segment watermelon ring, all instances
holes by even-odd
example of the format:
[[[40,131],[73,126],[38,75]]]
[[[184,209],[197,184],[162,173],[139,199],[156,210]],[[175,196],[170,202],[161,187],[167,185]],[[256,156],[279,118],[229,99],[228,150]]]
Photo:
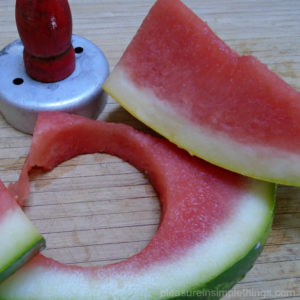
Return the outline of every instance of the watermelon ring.
[[[251,267],[262,249],[271,226],[274,207],[274,185],[247,178],[216,167],[190,155],[167,141],[141,133],[126,125],[101,122],[63,113],[43,112],[39,116],[33,137],[31,149],[18,182],[9,189],[22,202],[29,192],[29,183],[28,172],[35,166],[50,170],[60,163],[77,155],[86,153],[105,152],[122,158],[148,174],[151,182],[159,195],[162,207],[162,217],[160,227],[148,246],[136,255],[122,262],[102,267],[89,267],[67,266],[41,255],[36,256],[33,260],[0,285],[0,299],[32,299],[160,299],[186,297],[193,294],[196,298],[213,294],[218,298],[244,276]]]

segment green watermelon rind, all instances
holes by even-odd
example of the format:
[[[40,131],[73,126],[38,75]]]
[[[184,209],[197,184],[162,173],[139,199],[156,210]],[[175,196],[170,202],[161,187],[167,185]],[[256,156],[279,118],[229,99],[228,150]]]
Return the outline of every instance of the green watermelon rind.
[[[1,217],[0,228],[0,283],[1,283],[21,267],[41,250],[45,245],[45,240],[25,214],[1,181],[0,182],[0,202],[3,202],[5,207],[5,203],[9,203]]]
[[[26,249],[8,262],[7,263],[0,271],[0,284],[19,269],[32,258],[45,248],[46,243],[44,238],[40,237],[39,239],[34,241],[29,245],[28,245]]]
[[[261,236],[256,241],[251,250],[243,257],[242,257],[230,267],[208,282],[204,285],[196,286],[189,289],[185,291],[176,292],[172,292],[168,291],[169,295],[163,300],[184,300],[197,299],[216,300],[222,298],[233,286],[244,278],[249,270],[252,268],[256,260],[263,250],[266,241],[272,228],[272,224],[274,216],[275,205],[276,201],[276,196],[277,186],[272,184],[272,191],[270,188],[270,204],[272,203],[272,207],[270,206],[270,213],[269,217],[266,217],[266,222],[258,236]],[[177,295],[174,297],[170,294]]]

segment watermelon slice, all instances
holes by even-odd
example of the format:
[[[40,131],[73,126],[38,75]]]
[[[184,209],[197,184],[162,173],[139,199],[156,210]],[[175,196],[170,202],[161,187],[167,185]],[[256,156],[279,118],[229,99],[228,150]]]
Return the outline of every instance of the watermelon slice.
[[[40,251],[45,245],[45,241],[34,226],[29,220],[16,202],[10,194],[2,182],[0,180],[0,256],[0,283],[22,266]]]
[[[165,140],[141,133],[126,125],[95,121],[63,113],[45,112],[40,114],[35,128],[30,152],[18,183],[11,188],[19,197],[20,201],[27,196],[29,189],[28,172],[35,166],[50,170],[60,163],[78,154],[100,152],[116,155],[132,164],[149,175],[150,180],[160,197],[162,212],[161,224],[157,232],[145,249],[125,261],[103,267],[89,267],[67,266],[40,255],[0,285],[0,299],[12,300],[75,299],[161,299],[183,297],[192,293],[197,295],[228,291],[250,269],[262,249],[271,225],[274,207],[274,184],[257,181],[219,168],[192,156]]]
[[[150,11],[117,65],[104,84],[104,89],[134,116],[176,144],[189,152],[217,165],[244,175],[272,182],[300,186],[300,94],[254,57],[250,56],[240,56],[214,34],[209,27],[179,0],[158,0]]]

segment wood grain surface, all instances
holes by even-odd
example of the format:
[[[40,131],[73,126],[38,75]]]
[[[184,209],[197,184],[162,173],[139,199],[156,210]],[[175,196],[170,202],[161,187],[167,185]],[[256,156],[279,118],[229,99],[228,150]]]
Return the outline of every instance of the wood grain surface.
[[[44,174],[35,171],[31,177],[31,193],[24,210],[48,241],[44,254],[67,264],[76,264],[84,266],[103,265],[123,260],[141,250],[149,241],[157,229],[160,217],[160,210],[156,194],[148,181],[147,177],[128,164],[115,157],[104,154],[96,154],[77,157],[61,165],[51,172]],[[187,0],[183,1],[208,23],[214,31],[239,53],[255,55],[294,87],[300,90],[300,1],[296,0]],[[300,188],[279,186],[276,213],[272,232],[265,248],[254,267],[248,274],[224,299],[300,299]],[[89,39],[103,49],[112,69],[155,0],[70,0],[73,17],[73,32]],[[7,184],[17,179],[31,142],[31,137],[13,129],[0,116],[0,179]],[[0,0],[0,48],[18,38],[14,18],[14,0]],[[114,122],[123,122],[145,131],[150,131],[110,98],[105,110],[99,119]]]

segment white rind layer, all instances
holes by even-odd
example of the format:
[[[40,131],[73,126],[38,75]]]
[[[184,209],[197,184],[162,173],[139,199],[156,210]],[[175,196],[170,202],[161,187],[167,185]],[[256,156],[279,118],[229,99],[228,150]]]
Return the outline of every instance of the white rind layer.
[[[276,183],[300,186],[300,156],[286,151],[267,146],[246,144],[240,143],[220,132],[211,130],[210,128],[201,127],[184,117],[165,101],[158,99],[150,89],[138,87],[131,80],[122,66],[118,65],[112,72],[104,84],[103,87],[111,96],[133,115],[147,125],[180,147],[185,149],[191,154],[202,158],[214,164],[229,170],[258,179],[264,180]]]
[[[164,299],[180,294],[188,289],[205,283],[216,277],[246,256],[253,247],[260,247],[259,243],[266,235],[271,223],[274,206],[274,185],[249,179],[250,184],[235,210],[225,223],[217,227],[207,239],[187,250],[184,255],[161,263],[153,264],[145,270],[134,271],[134,265],[129,265],[126,274],[110,273],[109,275],[99,269],[98,276],[91,276],[88,272],[67,270],[58,268],[52,269],[35,265],[23,268],[0,286],[0,299],[28,300],[89,299],[126,299],[130,300],[155,299]]]
[[[23,212],[20,207],[17,206],[10,210],[9,210],[1,220],[0,225],[0,272],[6,268],[20,258],[23,254],[31,249],[37,241],[38,242],[41,238],[41,236],[37,230]]]

